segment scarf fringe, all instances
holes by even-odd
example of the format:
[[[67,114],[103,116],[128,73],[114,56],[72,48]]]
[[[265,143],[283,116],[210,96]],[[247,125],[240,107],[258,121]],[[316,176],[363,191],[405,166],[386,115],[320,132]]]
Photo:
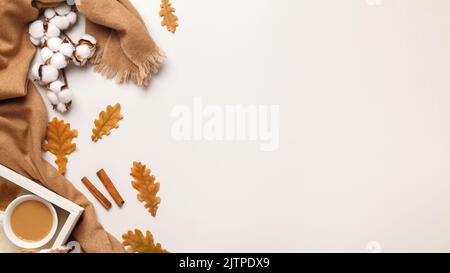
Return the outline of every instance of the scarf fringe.
[[[116,82],[121,83],[127,82],[131,80],[135,82],[139,86],[148,86],[153,75],[157,73],[161,65],[164,61],[166,57],[165,53],[160,49],[158,47],[157,51],[149,55],[142,64],[139,65],[137,69],[132,69],[120,70],[108,64],[103,61],[103,50],[99,51],[91,60],[91,63],[95,65],[95,71],[100,73],[104,76],[110,79],[115,78]]]

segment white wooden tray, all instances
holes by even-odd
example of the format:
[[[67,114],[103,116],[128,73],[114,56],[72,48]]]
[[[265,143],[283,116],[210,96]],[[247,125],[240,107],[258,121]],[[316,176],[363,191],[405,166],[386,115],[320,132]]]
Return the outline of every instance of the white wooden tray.
[[[49,248],[55,249],[65,245],[77,222],[84,210],[83,208],[49,190],[35,182],[19,174],[0,164],[0,176],[8,181],[17,185],[23,189],[23,194],[31,193],[40,197],[46,200],[54,205],[58,214],[58,218],[61,218],[55,237],[53,239],[44,249]],[[0,240],[6,240],[3,236]],[[9,243],[7,242],[0,242],[0,243]]]

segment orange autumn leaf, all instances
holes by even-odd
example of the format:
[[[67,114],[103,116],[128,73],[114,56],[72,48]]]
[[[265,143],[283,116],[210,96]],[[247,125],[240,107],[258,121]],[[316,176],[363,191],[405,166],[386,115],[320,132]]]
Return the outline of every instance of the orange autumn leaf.
[[[8,206],[19,194],[21,190],[19,187],[13,184],[5,179],[1,177],[0,178],[0,211],[5,211]]]
[[[140,202],[145,202],[145,206],[154,218],[155,217],[160,203],[160,197],[156,196],[160,188],[160,183],[157,183],[155,176],[152,175],[150,170],[144,165],[139,162],[134,162],[131,171],[131,175],[134,179],[132,183],[133,188],[139,192],[137,197]]]
[[[128,253],[169,253],[167,250],[163,249],[160,243],[155,244],[153,236],[150,231],[147,231],[145,236],[140,230],[136,229],[133,231],[129,231],[122,236],[123,240],[123,244],[126,248]]]
[[[42,147],[44,151],[48,151],[56,156],[55,164],[56,163],[61,174],[65,174],[68,160],[67,156],[74,152],[76,148],[76,144],[72,142],[74,138],[78,136],[78,130],[71,130],[70,124],[66,123],[58,118],[54,118],[51,122],[48,123],[46,138],[46,142]]]
[[[96,142],[104,136],[110,134],[111,130],[119,127],[118,122],[123,119],[121,112],[121,106],[118,102],[116,105],[112,106],[111,105],[107,106],[106,110],[101,112],[98,119],[94,121],[95,126],[92,130],[92,135],[91,137],[92,141]]]
[[[167,30],[173,33],[175,33],[176,30],[178,26],[178,17],[173,13],[177,10],[171,6],[170,0],[162,0],[161,5],[161,10],[159,14],[163,19],[161,23],[162,26],[166,26]]]

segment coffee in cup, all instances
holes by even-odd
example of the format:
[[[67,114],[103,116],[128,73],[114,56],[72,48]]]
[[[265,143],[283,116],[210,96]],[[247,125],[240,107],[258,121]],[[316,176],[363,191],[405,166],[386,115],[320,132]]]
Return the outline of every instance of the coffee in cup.
[[[57,224],[58,222],[55,208],[48,202],[34,195],[26,195],[18,198],[13,201],[2,216],[3,220],[3,227],[6,235],[11,242],[19,247],[28,249],[39,248],[47,244],[53,237],[56,232]]]
[[[52,214],[50,210],[46,205],[41,202],[34,200],[29,200],[20,204],[12,211],[10,221],[10,225],[13,232],[16,236],[22,240],[30,242],[37,242],[43,240],[51,231],[53,224],[53,218]]]

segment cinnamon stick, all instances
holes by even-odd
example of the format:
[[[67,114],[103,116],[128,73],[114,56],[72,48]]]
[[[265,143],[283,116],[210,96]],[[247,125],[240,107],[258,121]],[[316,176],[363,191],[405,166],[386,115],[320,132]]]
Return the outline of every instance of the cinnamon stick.
[[[107,209],[111,208],[112,205],[110,201],[93,185],[87,177],[83,177],[81,180],[86,187],[99,202]]]
[[[116,204],[120,207],[124,204],[124,201],[120,194],[117,190],[113,183],[106,173],[103,169],[102,169],[97,172],[97,175],[103,184],[114,200]]]

